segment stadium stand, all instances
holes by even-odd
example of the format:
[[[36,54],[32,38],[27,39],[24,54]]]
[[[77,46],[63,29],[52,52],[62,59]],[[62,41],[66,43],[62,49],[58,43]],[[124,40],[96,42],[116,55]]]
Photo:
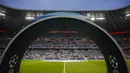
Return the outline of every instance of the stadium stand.
[[[99,50],[98,46],[88,37],[86,37],[82,35],[79,33],[70,33],[72,34],[68,33],[62,32],[62,35],[61,33],[57,33],[51,34],[44,36],[40,37],[31,44],[30,45],[28,48],[30,49],[28,50],[27,50],[25,54],[24,59],[38,59],[55,60],[77,60],[94,59],[98,59],[103,58],[103,56],[101,52]]]
[[[41,36],[37,39],[31,44],[29,45],[28,49],[25,54],[24,59],[53,59],[53,60],[56,59],[82,59],[82,60],[87,58],[88,59],[104,59],[104,58],[100,50],[99,51],[99,47],[88,37],[86,37],[82,35],[77,32],[72,33],[68,33],[68,31],[66,32],[56,33],[52,32],[49,34],[45,36]],[[125,39],[122,37],[114,37],[117,41],[121,47],[123,51],[126,55],[127,58],[130,59],[130,47],[129,43],[130,45],[130,41],[129,39]],[[5,38],[1,37],[0,40],[0,45],[1,43],[0,47],[5,46],[6,46],[9,41],[12,38]],[[0,49],[0,55],[2,55],[3,49]]]
[[[90,40],[86,37],[85,37],[78,35],[74,36],[76,35],[65,35],[61,34],[63,35],[55,36],[51,35],[43,37],[38,38],[38,39],[29,46],[29,48],[76,48],[81,49],[79,48],[84,49],[82,48],[86,49],[84,48],[89,48],[92,49],[90,48],[97,49],[98,48],[95,43],[91,40]]]
[[[130,38],[117,37],[115,37],[115,38],[119,44],[122,48],[123,49],[130,49]]]
[[[103,58],[103,56],[99,50],[80,50],[82,49],[78,50],[72,49],[71,50],[65,49],[67,50],[55,50],[49,49],[51,50],[47,50],[43,49],[45,50],[27,50],[25,54],[24,59],[37,59],[52,60],[84,60],[88,58],[91,59]]]

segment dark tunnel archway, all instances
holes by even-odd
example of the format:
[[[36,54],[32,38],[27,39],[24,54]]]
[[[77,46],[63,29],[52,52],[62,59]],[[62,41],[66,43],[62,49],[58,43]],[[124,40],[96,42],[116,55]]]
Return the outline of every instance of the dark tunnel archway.
[[[66,19],[69,23],[68,28],[73,28],[83,33],[83,35],[91,37],[92,40],[100,47],[103,54],[104,55],[107,67],[108,73],[129,73],[128,67],[124,56],[119,45],[117,43],[112,37],[111,35],[110,35],[103,29],[97,25],[87,20],[86,21],[86,17],[81,15],[66,15],[58,14],[60,15],[46,16],[44,19],[44,17],[33,22],[29,25],[20,31],[10,42],[6,48],[2,56],[3,56],[1,60],[0,61],[0,73],[19,73],[20,64],[23,56],[26,49],[29,45],[34,40],[39,36],[42,34],[46,35],[48,31],[52,30],[50,29],[55,29],[59,28],[59,30],[64,28],[63,25],[64,21],[66,21]],[[16,61],[12,61],[13,58]],[[114,61],[114,62],[111,61],[115,60]]]

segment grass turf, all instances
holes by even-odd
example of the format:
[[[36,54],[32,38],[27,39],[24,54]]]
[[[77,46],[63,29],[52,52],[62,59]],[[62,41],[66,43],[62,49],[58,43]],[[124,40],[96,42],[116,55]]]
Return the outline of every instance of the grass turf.
[[[47,62],[40,60],[23,60],[21,64],[20,73],[103,73],[107,73],[106,65],[104,60],[90,60],[87,62],[68,62],[64,64],[64,62]],[[128,62],[130,68],[130,59]],[[64,70],[64,66],[65,64],[65,68]],[[65,72],[64,71],[65,69]]]

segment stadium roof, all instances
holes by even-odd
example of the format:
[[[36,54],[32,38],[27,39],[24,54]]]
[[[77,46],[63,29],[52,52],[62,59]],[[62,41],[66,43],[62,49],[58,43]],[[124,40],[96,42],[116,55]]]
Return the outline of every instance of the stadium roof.
[[[121,8],[127,6],[129,6],[130,4],[130,0],[0,0],[0,4],[13,8],[25,10],[111,10]]]

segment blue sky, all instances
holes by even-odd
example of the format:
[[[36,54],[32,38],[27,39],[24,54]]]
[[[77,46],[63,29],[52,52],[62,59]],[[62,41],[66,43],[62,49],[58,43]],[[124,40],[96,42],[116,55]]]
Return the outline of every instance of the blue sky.
[[[0,0],[0,4],[13,8],[19,9],[30,10],[109,10],[121,8],[126,6],[130,5],[130,0]]]

